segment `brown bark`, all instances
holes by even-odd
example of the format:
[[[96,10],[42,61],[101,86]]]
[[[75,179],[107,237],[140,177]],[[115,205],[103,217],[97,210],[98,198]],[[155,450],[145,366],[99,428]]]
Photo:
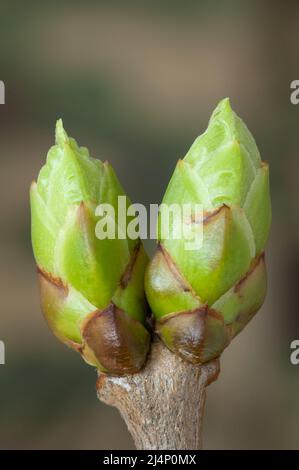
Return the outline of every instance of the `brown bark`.
[[[119,410],[126,423],[138,449],[155,450],[181,450],[200,449],[202,442],[202,421],[204,409],[206,386],[218,377],[219,369],[219,359],[215,360],[202,366],[196,366],[188,363],[169,351],[157,338],[152,344],[151,351],[144,369],[138,373],[121,377],[110,376],[100,373],[97,383],[97,390],[99,399],[107,404],[114,406]]]

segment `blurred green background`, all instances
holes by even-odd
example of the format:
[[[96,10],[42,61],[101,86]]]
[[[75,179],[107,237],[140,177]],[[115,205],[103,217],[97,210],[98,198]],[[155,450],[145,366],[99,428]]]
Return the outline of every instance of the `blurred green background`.
[[[6,344],[6,366],[0,366],[0,448],[131,449],[134,445],[117,411],[100,403],[95,394],[96,373],[75,354],[57,341],[47,327],[40,312],[35,270],[30,243],[29,185],[36,176],[54,139],[54,126],[57,118],[62,117],[66,128],[81,144],[90,147],[91,155],[110,160],[133,201],[146,204],[159,202],[178,158],[183,157],[196,136],[205,129],[209,116],[219,99],[230,95],[233,107],[246,122],[255,136],[263,158],[270,163],[273,209],[273,226],[267,253],[269,273],[269,290],[266,302],[259,314],[223,355],[221,362],[222,372],[218,380],[209,387],[204,426],[204,447],[208,449],[299,448],[299,369],[289,363],[290,341],[299,337],[299,319],[297,301],[299,266],[298,241],[298,126],[299,108],[290,103],[290,81],[299,78],[298,62],[299,42],[298,32],[299,2],[274,0],[230,1],[195,0],[105,1],[12,0],[0,2],[0,78],[6,84],[6,104],[0,107],[1,243],[0,285],[1,293],[0,338]],[[148,244],[149,252],[154,248],[153,242]]]

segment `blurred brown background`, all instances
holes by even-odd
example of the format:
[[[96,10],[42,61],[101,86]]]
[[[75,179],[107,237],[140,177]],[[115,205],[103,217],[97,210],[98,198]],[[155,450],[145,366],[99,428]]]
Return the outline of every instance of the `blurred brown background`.
[[[81,144],[89,147],[93,155],[110,160],[133,201],[146,204],[159,202],[178,158],[183,157],[196,136],[205,129],[209,116],[219,99],[229,95],[233,106],[244,119],[255,136],[263,158],[270,163],[273,209],[273,226],[267,253],[269,273],[269,289],[266,303],[258,315],[223,355],[221,377],[208,389],[203,446],[209,449],[222,448],[299,448],[299,367],[290,365],[290,341],[299,337],[299,319],[297,301],[299,266],[298,243],[298,126],[299,108],[290,103],[290,81],[299,78],[298,62],[299,42],[299,4],[295,1],[214,1],[210,0],[88,1],[29,0],[25,1],[0,1],[0,79],[6,83],[6,105],[0,106],[1,210],[0,247],[1,251],[0,280],[1,297],[0,338],[6,344],[6,366],[0,366],[0,448],[130,449],[133,444],[117,411],[98,402],[95,393],[95,371],[84,364],[80,357],[56,341],[48,329],[40,312],[34,265],[30,244],[29,185],[43,163],[49,146],[53,144],[55,120],[62,116],[66,128]]]

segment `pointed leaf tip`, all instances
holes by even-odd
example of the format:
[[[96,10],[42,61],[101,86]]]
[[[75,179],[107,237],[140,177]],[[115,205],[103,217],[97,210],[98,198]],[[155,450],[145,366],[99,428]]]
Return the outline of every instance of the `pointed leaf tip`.
[[[221,99],[218,104],[217,107],[231,107],[230,100],[230,98],[228,97],[224,97],[226,98]]]
[[[69,141],[69,138],[65,130],[64,131],[63,123],[62,119],[58,119],[56,123],[55,138],[56,144],[60,146],[62,146]]]
[[[211,116],[211,120],[214,118],[224,114],[229,114],[233,112],[230,101],[230,99],[231,98],[227,97],[220,100]]]

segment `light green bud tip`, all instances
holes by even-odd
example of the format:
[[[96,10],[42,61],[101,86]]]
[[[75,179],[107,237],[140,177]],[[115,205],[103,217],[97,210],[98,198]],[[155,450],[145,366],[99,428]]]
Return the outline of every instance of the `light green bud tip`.
[[[60,119],[56,126],[56,144],[49,150],[46,163],[40,171],[37,181],[32,184],[30,193],[32,222],[32,245],[38,268],[43,312],[52,330],[61,340],[81,352],[85,360],[107,372],[120,374],[134,372],[143,365],[149,345],[149,334],[145,327],[147,307],[143,289],[143,280],[147,257],[140,240],[121,239],[117,238],[100,240],[96,235],[96,226],[99,219],[95,215],[96,207],[100,204],[109,204],[114,208],[117,222],[118,196],[126,196],[111,166],[89,156],[88,150],[77,145],[76,141],[68,136]]]
[[[202,363],[217,357],[229,343],[232,338],[243,328],[263,303],[266,291],[266,273],[264,259],[264,250],[271,224],[271,206],[269,192],[269,174],[268,165],[262,161],[254,139],[246,126],[232,109],[228,97],[220,102],[211,117],[207,130],[196,139],[184,159],[179,161],[166,191],[163,201],[166,205],[179,204],[200,204],[203,210],[202,228],[203,238],[201,247],[195,250],[186,250],[186,239],[166,237],[160,215],[158,230],[159,247],[148,268],[145,283],[147,297],[155,317],[158,333],[169,348],[191,362]],[[190,223],[193,230],[197,230],[198,217],[194,214]]]

